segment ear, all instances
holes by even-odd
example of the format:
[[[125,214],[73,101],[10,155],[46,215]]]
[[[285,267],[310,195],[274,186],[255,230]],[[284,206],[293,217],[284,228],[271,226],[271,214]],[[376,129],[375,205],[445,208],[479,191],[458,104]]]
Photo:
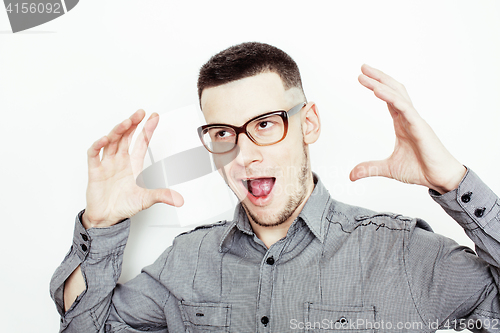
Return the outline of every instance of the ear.
[[[306,144],[311,144],[317,141],[319,137],[321,129],[321,126],[318,109],[314,102],[308,102],[305,107],[305,111],[302,115],[302,127],[304,142]]]

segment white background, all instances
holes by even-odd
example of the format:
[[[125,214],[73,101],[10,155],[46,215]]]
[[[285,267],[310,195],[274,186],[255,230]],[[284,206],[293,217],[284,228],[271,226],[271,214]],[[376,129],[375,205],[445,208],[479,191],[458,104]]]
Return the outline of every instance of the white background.
[[[274,44],[289,53],[299,64],[307,97],[318,104],[323,126],[322,138],[311,148],[313,165],[335,199],[381,211],[390,211],[424,218],[437,231],[472,247],[462,230],[430,199],[424,188],[400,184],[388,179],[366,179],[353,184],[347,179],[350,169],[360,161],[384,158],[391,153],[394,141],[391,119],[384,104],[357,82],[360,66],[365,62],[386,72],[405,84],[417,109],[431,125],[451,152],[499,193],[500,129],[500,1],[269,1],[221,2],[84,0],[67,14],[53,21],[22,33],[11,34],[6,11],[0,10],[0,71],[1,199],[0,325],[2,332],[57,332],[59,319],[48,292],[50,277],[70,247],[75,214],[85,206],[86,172],[86,151],[92,142],[108,132],[116,124],[139,108],[160,114],[196,102],[196,78],[199,67],[213,54],[233,44],[254,40]],[[138,234],[134,223],[133,237],[141,236],[127,251],[135,254],[134,264],[138,267],[151,263],[181,230],[177,228],[142,228]],[[136,274],[136,266],[127,270]]]

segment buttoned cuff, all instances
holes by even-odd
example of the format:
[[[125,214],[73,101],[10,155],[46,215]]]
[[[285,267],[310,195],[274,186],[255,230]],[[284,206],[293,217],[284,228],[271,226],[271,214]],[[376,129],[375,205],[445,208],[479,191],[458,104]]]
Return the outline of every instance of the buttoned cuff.
[[[103,228],[91,228],[86,230],[82,223],[82,216],[85,210],[82,210],[77,216],[75,223],[75,226],[73,238],[73,247],[76,251],[78,257],[83,261],[90,255],[92,256],[96,255],[100,257],[108,255],[116,251],[117,248],[121,248],[125,246],[128,238],[130,227],[130,219],[127,219],[112,226]]]
[[[499,218],[500,207],[498,197],[472,170],[467,169],[466,173],[459,185],[457,189],[441,195],[429,189],[429,193],[434,200],[441,205],[446,212],[451,216],[464,228],[471,231],[477,228],[481,228],[490,234],[497,233],[500,225]]]

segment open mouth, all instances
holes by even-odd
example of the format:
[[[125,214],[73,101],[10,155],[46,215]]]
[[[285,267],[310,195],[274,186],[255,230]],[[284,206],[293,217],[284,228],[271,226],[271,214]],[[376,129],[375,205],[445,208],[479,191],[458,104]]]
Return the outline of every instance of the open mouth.
[[[265,197],[270,194],[275,184],[276,178],[272,177],[267,178],[263,178],[251,179],[242,180],[243,184],[250,194],[256,197]]]

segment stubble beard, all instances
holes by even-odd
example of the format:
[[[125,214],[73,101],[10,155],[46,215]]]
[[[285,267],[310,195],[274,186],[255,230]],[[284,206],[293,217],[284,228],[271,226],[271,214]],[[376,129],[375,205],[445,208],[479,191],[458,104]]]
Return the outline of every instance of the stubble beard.
[[[302,203],[305,198],[307,190],[307,177],[310,172],[308,165],[307,151],[304,144],[303,151],[303,160],[300,172],[298,176],[298,180],[299,186],[295,190],[290,196],[288,201],[285,206],[281,211],[276,214],[276,218],[272,221],[264,221],[256,216],[243,201],[241,202],[246,212],[253,222],[258,225],[264,227],[273,227],[278,226],[282,224],[287,221],[290,217],[296,210],[298,206]]]

